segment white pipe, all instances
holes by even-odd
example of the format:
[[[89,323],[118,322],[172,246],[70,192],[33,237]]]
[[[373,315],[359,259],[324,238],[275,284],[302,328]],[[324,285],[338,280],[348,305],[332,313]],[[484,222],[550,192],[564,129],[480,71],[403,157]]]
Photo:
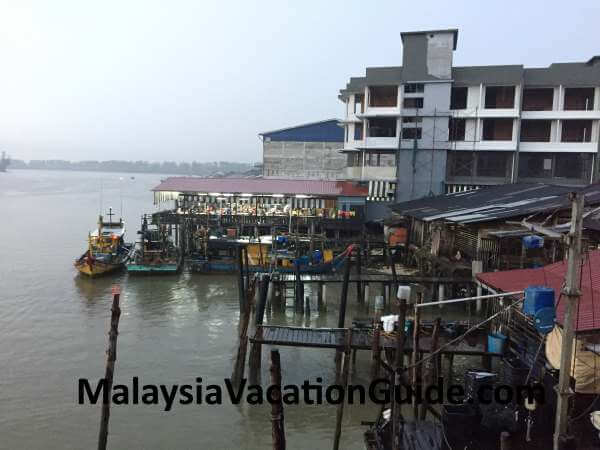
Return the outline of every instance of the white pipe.
[[[460,302],[477,300],[482,299],[494,298],[510,296],[514,295],[523,294],[525,291],[515,291],[513,292],[505,293],[489,295],[478,296],[456,299],[446,300],[442,302],[437,302],[421,303],[414,306],[417,308],[428,306],[432,306],[441,304],[456,303]]]

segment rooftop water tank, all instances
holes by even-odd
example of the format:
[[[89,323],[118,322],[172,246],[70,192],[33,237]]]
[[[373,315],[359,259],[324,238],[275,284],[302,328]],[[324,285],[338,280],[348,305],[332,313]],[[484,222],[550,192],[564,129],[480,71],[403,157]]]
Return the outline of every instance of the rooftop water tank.
[[[523,313],[533,316],[535,316],[538,311],[543,308],[554,308],[555,293],[553,288],[542,286],[530,286],[524,290],[525,296],[523,303]]]
[[[536,235],[527,235],[529,236],[524,236],[522,239],[523,246],[527,249],[534,249],[543,248],[544,244],[544,238]]]

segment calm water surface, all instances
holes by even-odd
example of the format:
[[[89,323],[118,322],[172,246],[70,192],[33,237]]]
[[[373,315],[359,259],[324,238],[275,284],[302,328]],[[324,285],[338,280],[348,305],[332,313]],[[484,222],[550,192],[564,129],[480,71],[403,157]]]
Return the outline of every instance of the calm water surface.
[[[94,228],[101,202],[104,210],[110,205],[119,213],[122,196],[129,241],[134,239],[141,213],[154,211],[150,189],[160,182],[161,175],[115,174],[15,170],[0,175],[0,203],[3,218],[0,222],[0,448],[55,449],[95,448],[100,416],[99,406],[76,405],[77,378],[97,379],[103,376],[112,283],[120,283],[123,289],[115,383],[131,384],[131,377],[138,376],[144,384],[193,384],[196,377],[202,377],[205,385],[219,383],[231,374],[238,319],[238,297],[235,277],[186,274],[164,278],[116,276],[91,281],[77,276],[71,262],[85,250],[87,233]],[[112,406],[108,447],[125,449],[206,448],[265,449],[271,446],[270,406],[226,405],[217,406],[201,405],[177,405],[168,413],[160,406]],[[291,449],[331,448],[336,406],[286,406],[286,436]],[[321,376],[325,383],[334,383],[333,350],[280,348],[284,383],[301,383],[305,378]],[[346,407],[341,445],[345,449],[363,449],[361,420],[374,420],[378,409],[375,405]],[[339,291],[328,288],[328,313],[320,317],[314,313],[309,320],[294,317],[292,312],[266,320],[271,323],[336,326]],[[368,353],[359,356],[354,382],[366,382],[368,375]],[[347,319],[365,314],[350,296]],[[263,359],[263,380],[268,380],[268,363]]]

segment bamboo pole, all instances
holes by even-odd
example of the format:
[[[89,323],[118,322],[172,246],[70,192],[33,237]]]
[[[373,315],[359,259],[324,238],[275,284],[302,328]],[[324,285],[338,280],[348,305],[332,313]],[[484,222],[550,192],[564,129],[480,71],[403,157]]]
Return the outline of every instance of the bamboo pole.
[[[106,391],[110,393],[112,391],[114,370],[115,363],[117,355],[117,346],[118,328],[121,311],[119,306],[120,296],[120,286],[113,286],[112,290],[113,300],[111,310],[111,319],[109,335],[109,345],[107,351],[107,356],[105,374],[104,378]],[[105,450],[107,445],[108,428],[110,413],[111,396],[109,394],[108,401],[102,403],[101,418],[98,445],[98,450]]]
[[[336,425],[334,439],[333,450],[339,450],[341,434],[342,419],[343,419],[344,404],[346,400],[346,395],[351,353],[352,329],[346,329],[346,339],[344,353],[343,373],[341,382],[343,389],[344,397],[338,405],[336,413]]]
[[[271,378],[271,386],[275,387],[272,393],[273,401],[271,408],[272,437],[273,445],[273,450],[285,450],[286,446],[284,421],[284,417],[281,388],[282,382],[280,360],[280,355],[278,350],[271,350],[271,364],[270,368]]]
[[[371,375],[371,380],[375,380],[379,376],[380,368],[381,351],[380,344],[380,327],[379,323],[376,323],[374,329],[372,341],[372,352]]]

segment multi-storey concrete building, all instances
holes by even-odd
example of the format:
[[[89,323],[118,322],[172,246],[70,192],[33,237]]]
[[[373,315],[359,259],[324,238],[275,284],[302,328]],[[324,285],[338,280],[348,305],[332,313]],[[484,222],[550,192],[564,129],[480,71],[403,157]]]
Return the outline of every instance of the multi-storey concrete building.
[[[345,178],[344,167],[347,159],[340,151],[344,145],[344,129],[339,126],[338,119],[330,119],[277,130],[260,133],[259,136],[263,143],[263,178],[289,178],[327,180],[337,180]]]
[[[453,67],[452,57],[457,45],[458,29],[401,33],[403,48],[402,66],[367,68],[365,77],[352,78],[338,96],[346,105],[344,151],[347,155],[346,178],[369,182],[370,198],[401,201],[433,194],[470,189],[478,186],[529,181],[582,185],[599,179],[600,87],[600,56],[593,57],[586,62],[553,64],[546,68],[526,68],[520,65]]]

